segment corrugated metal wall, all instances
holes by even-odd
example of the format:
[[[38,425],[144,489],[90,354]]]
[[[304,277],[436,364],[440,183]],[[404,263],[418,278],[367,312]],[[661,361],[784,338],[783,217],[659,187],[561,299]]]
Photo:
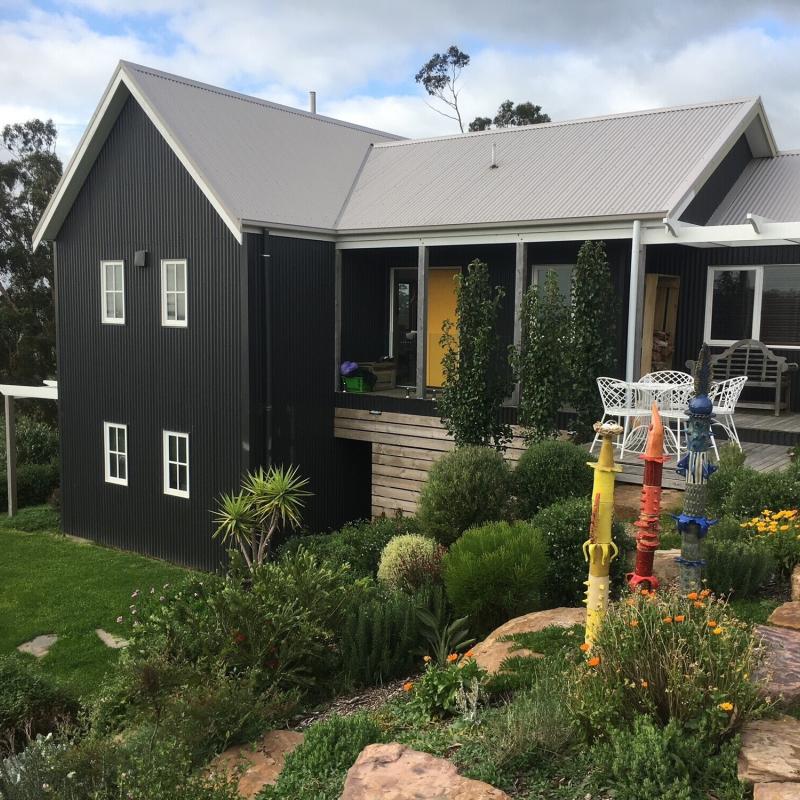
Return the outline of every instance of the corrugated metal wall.
[[[647,273],[657,273],[680,276],[680,287],[675,348],[673,363],[674,369],[685,369],[685,360],[696,358],[703,342],[706,295],[707,267],[714,265],[732,265],[793,264],[800,263],[800,246],[777,246],[696,248],[679,245],[652,245],[647,248],[646,269]],[[792,394],[792,410],[800,410],[800,374],[795,373],[793,377]],[[773,349],[776,354],[786,356],[791,363],[800,361],[799,351]]]
[[[63,527],[66,532],[191,565],[214,568],[220,563],[221,549],[211,538],[212,526],[209,512],[219,491],[236,486],[242,465],[242,392],[248,392],[241,345],[243,250],[134,100],[128,100],[58,236],[58,367],[62,470]],[[160,316],[160,258],[188,258],[188,328],[162,328]],[[163,428],[190,433],[191,496],[189,500],[162,494],[162,432]],[[102,325],[100,319],[100,259],[125,259],[126,325]],[[126,488],[103,481],[103,420],[129,425],[129,484]],[[145,269],[132,266],[135,250],[148,249],[149,266]]]

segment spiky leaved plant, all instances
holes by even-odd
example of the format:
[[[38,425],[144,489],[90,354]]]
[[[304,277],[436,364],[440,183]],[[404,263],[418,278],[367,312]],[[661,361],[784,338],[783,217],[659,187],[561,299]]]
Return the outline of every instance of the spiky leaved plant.
[[[311,492],[307,491],[308,479],[301,477],[296,467],[278,467],[272,466],[266,472],[261,467],[247,474],[238,493],[234,494],[223,493],[218,500],[218,507],[213,513],[216,529],[213,538],[220,538],[226,546],[238,547],[250,571],[263,563],[269,554],[270,542],[277,531],[284,527],[297,528],[301,523],[305,497],[311,496]]]

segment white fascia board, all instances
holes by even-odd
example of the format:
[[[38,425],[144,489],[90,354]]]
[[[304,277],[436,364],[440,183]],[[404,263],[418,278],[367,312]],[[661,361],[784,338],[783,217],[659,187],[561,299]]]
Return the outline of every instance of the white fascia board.
[[[46,399],[58,400],[58,391],[57,386],[36,386],[10,385],[0,384],[0,394],[10,397],[17,398]]]
[[[744,246],[786,244],[800,239],[800,222],[764,222],[760,224],[760,233],[756,232],[750,223],[736,225],[702,226],[681,225],[675,228],[677,236],[670,233],[663,224],[658,226],[643,226],[642,239],[643,244],[681,244],[694,246],[715,245]]]
[[[240,224],[216,195],[208,182],[197,167],[184,151],[170,130],[156,112],[124,67],[120,63],[54,192],[34,233],[32,247],[34,252],[43,239],[51,240],[55,237],[90,171],[128,96],[132,95],[183,165],[239,243],[242,244],[242,233]]]

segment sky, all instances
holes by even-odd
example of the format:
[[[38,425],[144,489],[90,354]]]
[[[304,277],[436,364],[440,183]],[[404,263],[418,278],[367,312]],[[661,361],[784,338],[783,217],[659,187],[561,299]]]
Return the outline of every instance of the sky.
[[[556,120],[680,104],[761,95],[780,148],[800,148],[800,0],[670,0],[545,0],[394,0],[342,0],[278,2],[260,0],[0,0],[0,126],[36,117],[54,119],[59,132],[58,152],[65,160],[71,155],[120,58],[305,109],[308,90],[316,90],[320,113],[410,137],[457,133],[456,123],[434,112],[413,76],[430,55],[456,43],[472,60],[461,76],[461,105],[466,119],[493,115],[502,100],[533,101]]]

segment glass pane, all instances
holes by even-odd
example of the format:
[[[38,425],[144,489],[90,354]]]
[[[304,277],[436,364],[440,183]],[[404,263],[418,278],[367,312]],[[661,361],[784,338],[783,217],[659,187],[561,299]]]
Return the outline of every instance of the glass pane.
[[[178,461],[181,463],[188,463],[187,452],[187,441],[185,437],[180,437],[178,440]]]
[[[711,330],[711,339],[736,341],[740,339],[751,338],[754,301],[754,291],[756,274],[754,270],[714,270]]]
[[[178,489],[178,466],[175,464],[169,464],[168,481],[168,485],[170,489]]]
[[[113,290],[114,286],[114,264],[104,264],[104,290]]]
[[[109,427],[107,435],[108,439],[107,447],[109,452],[113,452],[117,450],[116,443],[116,429],[113,427]]]
[[[126,455],[119,455],[117,460],[118,460],[118,477],[123,480],[127,479],[126,460]]]
[[[113,316],[117,319],[124,319],[123,295],[119,292],[115,292],[113,296],[114,298],[114,312]]]
[[[105,295],[105,318],[114,318],[115,314],[115,294],[112,292],[107,292]]]
[[[184,466],[178,466],[179,485],[178,486],[179,490],[184,491],[184,492],[188,490],[188,468]]]
[[[175,277],[175,265],[171,263],[167,263],[165,266],[166,280],[166,291],[174,291],[175,289],[176,278]]]
[[[768,345],[800,345],[800,265],[764,267],[760,339]]]
[[[537,285],[540,289],[544,286],[548,271],[556,272],[559,290],[564,298],[569,299],[571,295],[571,281],[573,265],[555,265],[553,266],[539,267],[535,269],[534,279]]]
[[[121,291],[123,288],[123,264],[116,264],[114,269],[115,279],[114,284],[114,288]]]
[[[166,316],[167,320],[176,320],[177,307],[176,306],[176,296],[174,292],[168,292],[166,295]]]
[[[177,437],[170,435],[168,438],[168,460],[172,462],[177,461]]]
[[[176,289],[179,291],[185,291],[186,277],[185,268],[185,264],[176,264]]]
[[[180,293],[176,295],[177,304],[176,313],[177,314],[176,319],[183,322],[186,318],[186,297],[184,293]]]
[[[117,445],[116,449],[120,452],[126,452],[126,433],[125,429],[120,427],[116,429],[117,431]]]

